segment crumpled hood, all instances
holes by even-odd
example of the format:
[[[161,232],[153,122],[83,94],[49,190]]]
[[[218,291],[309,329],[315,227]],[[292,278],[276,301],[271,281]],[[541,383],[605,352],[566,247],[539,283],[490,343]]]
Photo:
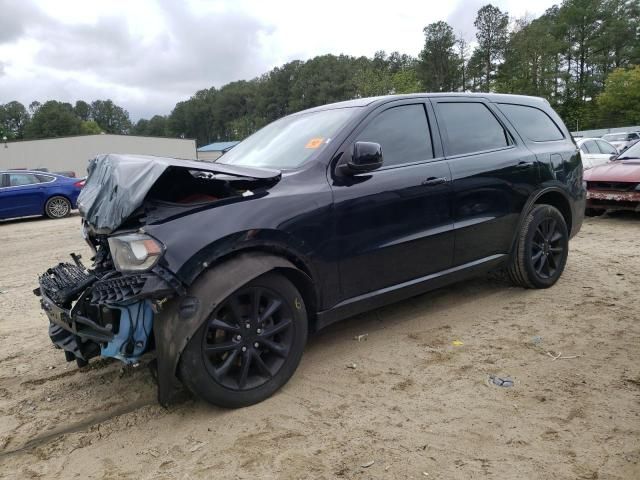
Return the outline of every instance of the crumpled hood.
[[[170,167],[204,171],[220,174],[259,179],[269,179],[280,178],[281,172],[274,170],[253,168],[222,164],[142,155],[105,154],[97,156],[89,163],[87,179],[78,199],[78,208],[83,218],[96,233],[107,234],[118,228],[143,202],[148,192],[164,172]]]
[[[616,160],[606,164],[584,171],[584,179],[588,181],[619,182],[636,182],[640,183],[640,160]]]

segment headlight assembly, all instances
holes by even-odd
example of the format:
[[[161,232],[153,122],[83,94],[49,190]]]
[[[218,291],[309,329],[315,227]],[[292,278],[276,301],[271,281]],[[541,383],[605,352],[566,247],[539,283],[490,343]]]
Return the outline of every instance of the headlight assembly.
[[[113,261],[116,269],[121,272],[136,272],[148,270],[154,266],[162,255],[164,248],[162,244],[150,236],[143,234],[127,234],[125,235],[113,236],[108,239],[109,246]]]

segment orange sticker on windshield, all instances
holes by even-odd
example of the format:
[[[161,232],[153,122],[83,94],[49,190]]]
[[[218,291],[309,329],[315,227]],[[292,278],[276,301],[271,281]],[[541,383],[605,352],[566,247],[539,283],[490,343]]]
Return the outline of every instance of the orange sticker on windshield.
[[[310,149],[315,149],[321,146],[323,142],[324,138],[320,137],[316,137],[318,138],[313,138],[309,140],[309,141],[305,146],[305,148]]]

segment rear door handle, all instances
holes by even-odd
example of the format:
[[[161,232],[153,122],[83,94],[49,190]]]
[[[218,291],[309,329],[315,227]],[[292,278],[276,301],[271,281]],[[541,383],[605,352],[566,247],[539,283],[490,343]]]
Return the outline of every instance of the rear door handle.
[[[516,168],[524,168],[533,166],[533,162],[522,161],[517,164]]]
[[[430,177],[428,178],[422,182],[422,185],[427,186],[432,186],[444,184],[448,183],[449,179],[446,177]]]

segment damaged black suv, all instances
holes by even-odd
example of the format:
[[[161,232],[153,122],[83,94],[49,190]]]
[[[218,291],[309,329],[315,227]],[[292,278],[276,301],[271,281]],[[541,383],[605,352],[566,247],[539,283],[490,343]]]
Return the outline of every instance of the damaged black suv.
[[[585,198],[580,155],[566,127],[544,99],[523,96],[464,94],[420,94],[352,100],[295,113],[266,126],[212,163],[127,155],[102,155],[91,161],[87,183],[79,199],[84,235],[96,255],[88,269],[78,260],[51,268],[39,278],[41,303],[50,320],[49,336],[68,358],[82,364],[98,354],[133,364],[146,352],[156,351],[159,402],[167,405],[184,384],[193,392],[212,403],[228,407],[247,406],[269,397],[291,377],[301,358],[308,334],[346,317],[492,270],[504,269],[515,284],[528,288],[550,288],[559,278],[567,261],[568,241],[582,226]]]

